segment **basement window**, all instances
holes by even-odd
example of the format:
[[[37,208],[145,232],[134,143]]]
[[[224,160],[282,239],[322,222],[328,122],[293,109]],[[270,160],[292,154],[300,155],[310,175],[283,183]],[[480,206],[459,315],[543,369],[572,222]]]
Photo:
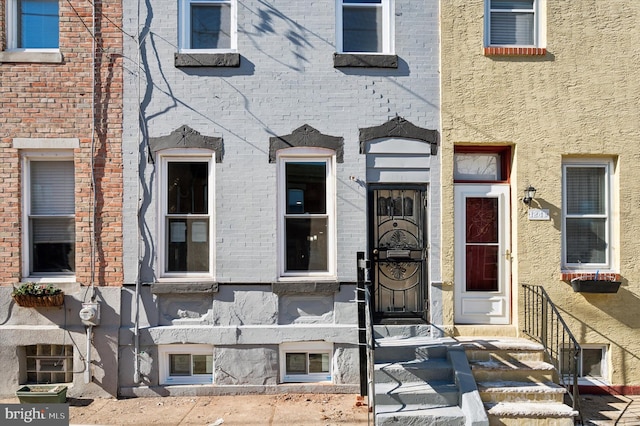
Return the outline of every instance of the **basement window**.
[[[331,343],[323,342],[300,342],[296,343],[284,343],[280,346],[281,382],[332,382],[331,365],[333,347]]]
[[[73,349],[71,345],[60,345],[38,344],[24,347],[26,363],[26,384],[42,384],[69,383],[73,382]]]
[[[164,345],[158,347],[159,355],[160,377],[160,384],[164,385],[175,384],[213,384],[213,346],[209,345]]]
[[[607,345],[582,345],[577,361],[578,367],[578,378],[588,380],[604,381],[607,376],[606,363],[607,357]],[[571,369],[571,351],[567,348],[562,350],[561,356],[562,374],[569,377],[572,374]]]

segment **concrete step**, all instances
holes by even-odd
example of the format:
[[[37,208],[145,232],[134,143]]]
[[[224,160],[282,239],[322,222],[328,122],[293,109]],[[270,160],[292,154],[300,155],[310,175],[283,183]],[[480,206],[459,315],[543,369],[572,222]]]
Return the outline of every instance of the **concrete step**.
[[[460,343],[464,348],[469,361],[513,360],[532,361],[544,361],[545,357],[544,348],[541,344],[524,339],[514,338],[483,338],[475,339],[467,337],[463,337],[458,339]]]
[[[477,382],[496,382],[500,381],[521,382],[557,382],[557,375],[554,368],[551,364],[541,361],[521,361],[517,360],[507,361],[480,361],[470,362],[470,366],[474,377]]]
[[[410,324],[406,325],[373,325],[374,337],[375,339],[386,338],[390,337],[401,338],[421,337],[426,338],[431,338],[432,336],[431,325],[423,324]]]
[[[380,383],[375,385],[375,401],[376,407],[382,407],[386,405],[420,405],[426,408],[433,408],[453,405],[457,405],[458,401],[458,389],[456,385],[451,383],[435,383],[431,384],[423,382],[411,382],[409,383]]]
[[[424,340],[415,338],[398,340],[398,339],[385,338],[377,340],[374,352],[375,363],[382,363],[434,359],[441,359],[446,357],[447,347],[432,340]]]
[[[401,382],[401,383],[419,380],[428,381],[443,381],[453,382],[453,369],[451,363],[444,359],[431,359],[427,360],[419,360],[389,363],[381,363],[375,364],[374,371],[375,383],[384,383],[391,382],[396,383]]]
[[[490,402],[494,403],[505,402],[519,402],[558,403],[562,404],[564,400],[565,388],[552,382],[541,383],[531,382],[509,382],[501,381],[499,382],[481,382],[477,383],[478,389],[483,402]]]
[[[542,403],[502,402],[500,403],[486,403],[485,406],[488,412],[490,425],[528,425],[541,426],[545,425],[562,426],[573,426],[575,417],[579,414],[568,405],[553,403]]]
[[[460,408],[456,406],[434,408],[428,409],[421,406],[404,406],[398,405],[396,406],[387,406],[381,407],[381,411],[377,411],[375,424],[378,426],[392,426],[427,425],[450,426],[461,426],[465,425],[465,416]]]

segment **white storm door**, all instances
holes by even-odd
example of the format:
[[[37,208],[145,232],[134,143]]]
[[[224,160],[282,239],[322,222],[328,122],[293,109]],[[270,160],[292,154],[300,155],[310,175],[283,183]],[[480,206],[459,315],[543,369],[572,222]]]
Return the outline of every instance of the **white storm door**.
[[[511,320],[510,232],[509,186],[496,184],[460,184],[455,186],[454,218],[455,222],[455,269],[454,284],[455,306],[455,322],[459,324],[509,324]]]

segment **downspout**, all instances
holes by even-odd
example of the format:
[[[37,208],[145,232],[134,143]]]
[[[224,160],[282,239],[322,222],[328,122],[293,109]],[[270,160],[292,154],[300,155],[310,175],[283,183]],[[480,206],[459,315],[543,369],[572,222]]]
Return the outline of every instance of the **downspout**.
[[[91,341],[93,325],[86,325],[86,350],[87,354],[86,359],[86,368],[84,374],[84,379],[86,384],[90,383],[92,378],[90,369],[91,361]]]
[[[91,169],[91,218],[90,263],[91,261],[90,278],[91,302],[94,302],[96,298],[95,279],[96,227],[96,198],[95,166],[96,108],[97,104],[96,95],[97,76],[96,69],[97,64],[96,51],[96,10],[95,1],[92,5],[92,97],[91,120],[91,157],[90,161]],[[91,347],[92,325],[86,325],[86,357],[84,377],[85,384],[89,384],[92,380],[91,369]]]
[[[138,181],[137,190],[137,248],[137,266],[135,286],[134,317],[134,371],[133,380],[135,385],[141,383],[140,370],[140,347],[139,324],[140,298],[140,280],[142,259],[141,258],[141,220],[141,183]],[[140,64],[141,60],[140,19],[140,1],[138,1],[137,26],[137,62],[136,66],[138,75],[137,84],[137,106],[138,110],[137,119],[138,124],[137,129],[137,142],[141,143],[140,114],[141,114],[140,101],[141,71]],[[137,169],[139,174],[140,168],[140,149],[138,146],[137,155]]]

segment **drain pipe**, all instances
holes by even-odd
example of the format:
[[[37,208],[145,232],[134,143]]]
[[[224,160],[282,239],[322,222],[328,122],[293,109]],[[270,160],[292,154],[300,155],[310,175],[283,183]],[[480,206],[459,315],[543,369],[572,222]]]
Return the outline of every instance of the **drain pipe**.
[[[90,383],[92,378],[91,375],[91,341],[93,325],[92,327],[91,325],[86,327],[86,365],[84,373],[84,383],[86,384]]]
[[[139,324],[140,298],[140,294],[141,254],[141,183],[138,181],[137,190],[137,262],[137,266],[135,286],[134,317],[134,369],[133,380],[134,384],[140,384],[141,380],[140,367],[140,347]],[[140,1],[138,1],[137,22],[137,59],[136,70],[138,74],[137,79],[137,104],[138,112],[137,141],[141,142],[140,116],[141,110],[140,105],[141,69],[140,65],[141,61],[141,45],[140,22]],[[137,155],[137,164],[140,168],[140,148],[138,148]]]

